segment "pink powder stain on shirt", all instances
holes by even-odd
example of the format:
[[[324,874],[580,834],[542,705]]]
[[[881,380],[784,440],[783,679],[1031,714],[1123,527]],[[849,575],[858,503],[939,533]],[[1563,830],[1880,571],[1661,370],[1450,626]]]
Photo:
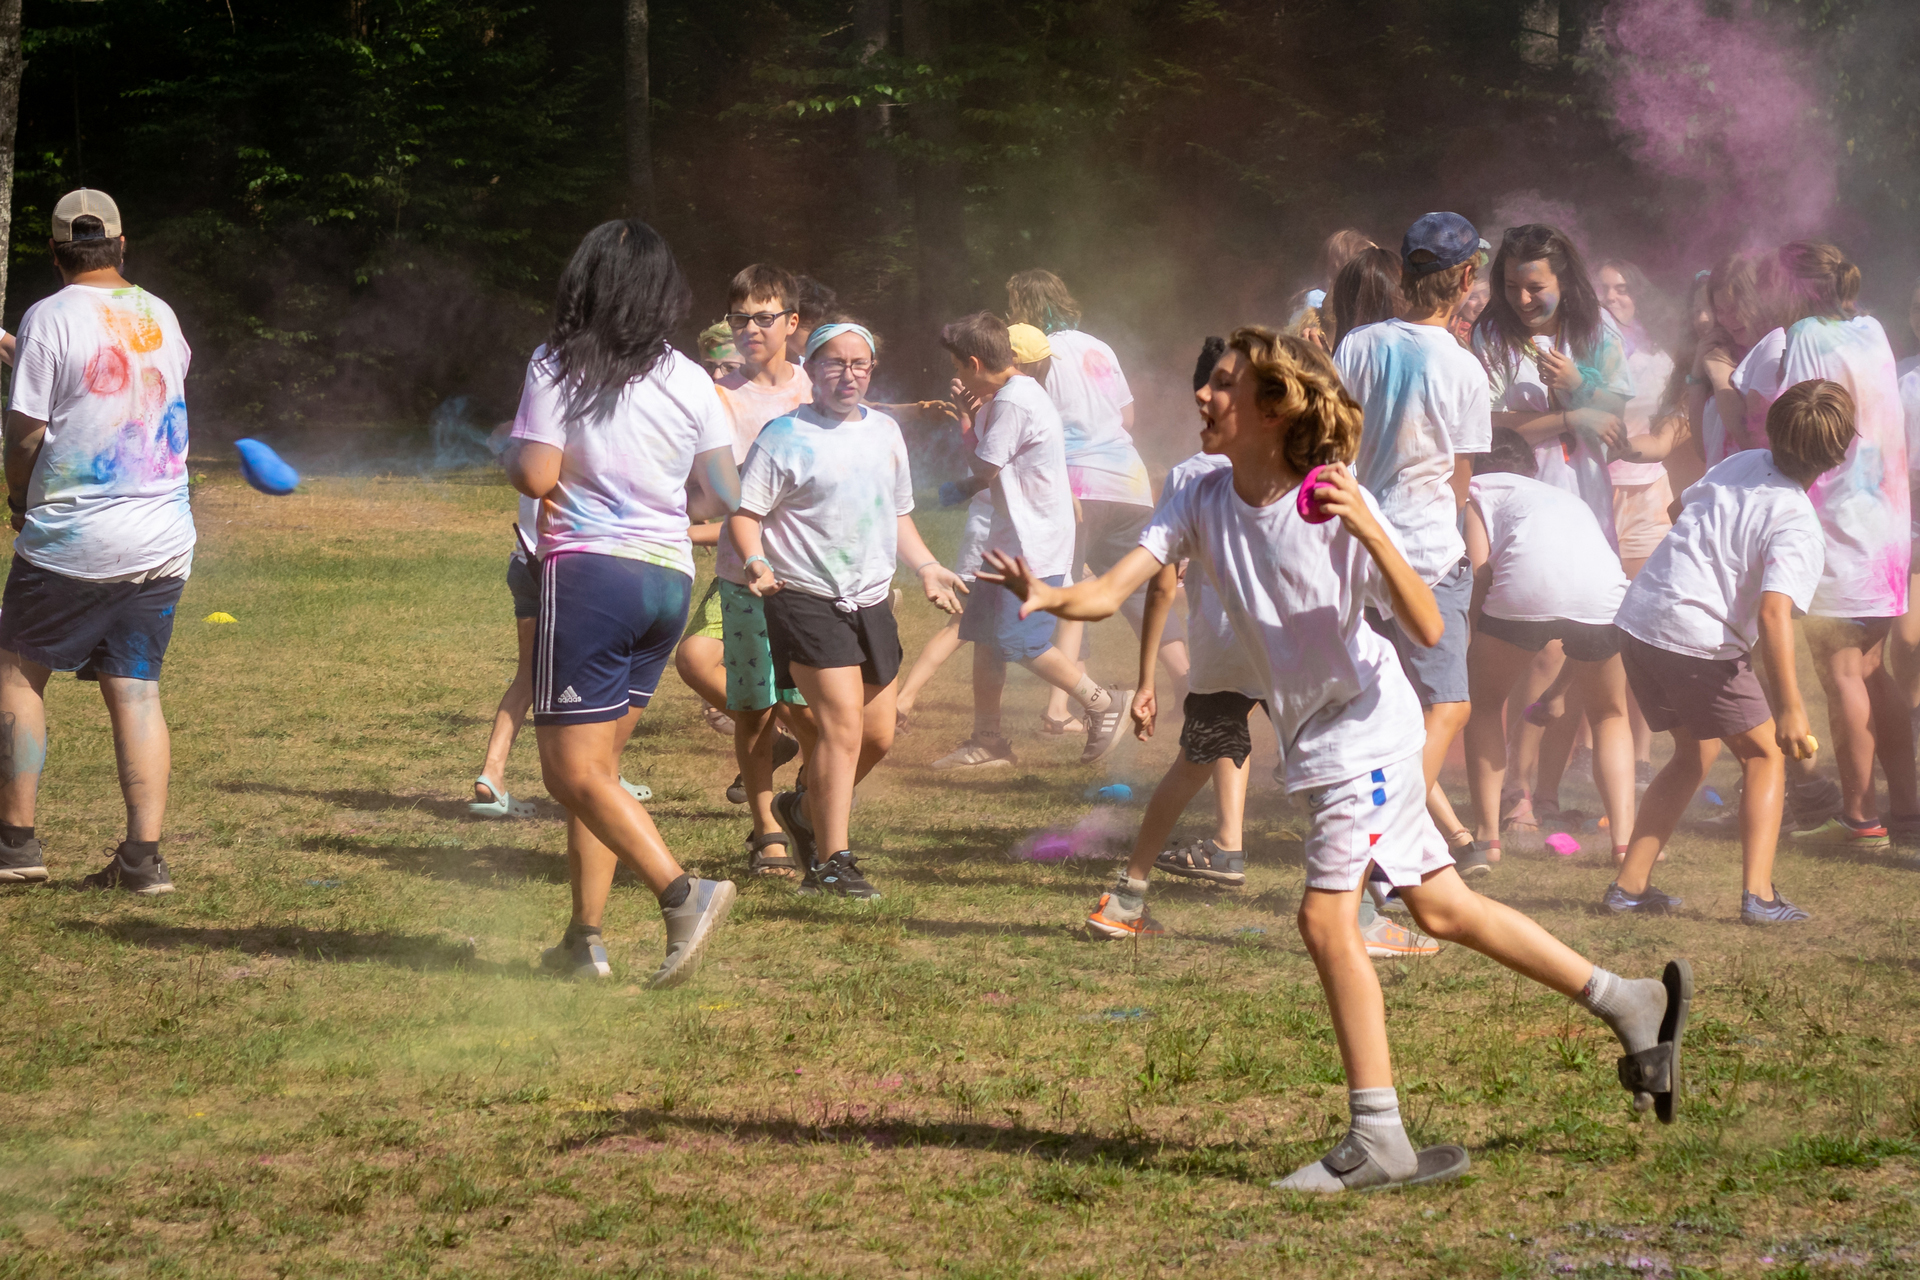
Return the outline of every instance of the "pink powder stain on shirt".
[[[131,372],[128,354],[118,346],[104,346],[88,361],[83,375],[90,394],[105,396],[118,395],[125,391],[131,379]]]

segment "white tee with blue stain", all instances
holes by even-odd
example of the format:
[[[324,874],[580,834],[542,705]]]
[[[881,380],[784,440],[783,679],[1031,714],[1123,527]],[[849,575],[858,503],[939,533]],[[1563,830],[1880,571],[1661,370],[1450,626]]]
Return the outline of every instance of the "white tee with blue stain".
[[[69,577],[97,581],[135,581],[188,575],[196,536],[189,499],[187,413],[183,393],[191,353],[169,306],[137,286],[113,289],[72,284],[28,309],[19,330],[11,409],[47,425],[29,485],[25,519],[14,550],[31,564]]]
[[[1452,481],[1456,456],[1487,452],[1491,446],[1490,391],[1485,369],[1443,326],[1416,325],[1396,319],[1360,327],[1345,335],[1334,357],[1343,384],[1363,409],[1364,425],[1353,469],[1360,484],[1371,492],[1406,547],[1410,566],[1431,586],[1455,568],[1464,553]]]
[[[856,607],[875,606],[888,598],[897,558],[898,517],[913,511],[913,489],[905,444],[897,423],[890,416],[864,406],[856,419],[828,421],[809,405],[765,425],[749,451],[741,476],[741,511],[763,516],[763,552],[785,589]]]
[[[694,576],[686,508],[686,486],[696,456],[732,446],[732,428],[710,377],[698,364],[669,348],[646,374],[577,419],[567,420],[564,396],[543,344],[530,361],[511,438],[546,444],[563,450],[559,482],[541,505],[538,551],[540,558],[564,552],[585,552],[642,560]]]
[[[1533,360],[1505,351],[1503,344],[1489,340],[1484,324],[1474,330],[1474,350],[1487,369],[1494,411],[1535,414],[1591,407],[1595,395],[1605,393],[1630,403],[1636,391],[1619,325],[1603,310],[1593,350],[1584,354],[1573,352],[1564,339],[1555,339],[1554,350],[1575,360],[1582,378],[1581,386],[1570,394],[1546,387]],[[1618,541],[1613,508],[1612,481],[1607,460],[1592,440],[1574,431],[1535,445],[1536,479],[1577,494],[1586,502],[1617,553]]]
[[[1391,615],[1393,602],[1384,576],[1366,548],[1337,519],[1314,525],[1298,516],[1295,490],[1263,508],[1249,505],[1234,492],[1232,468],[1213,470],[1161,504],[1143,534],[1141,544],[1164,565],[1188,556],[1206,576],[1260,682],[1279,743],[1287,791],[1296,792],[1351,780],[1420,753],[1425,740],[1421,706],[1392,645],[1364,620],[1368,606]],[[1379,504],[1362,488],[1362,498],[1377,518]],[[1386,535],[1398,546],[1398,535],[1382,518]]]
[[[1188,607],[1189,689],[1194,693],[1237,692],[1249,698],[1263,699],[1267,692],[1255,664],[1248,658],[1206,573],[1191,565],[1184,581]],[[1225,456],[1197,453],[1172,467],[1163,485],[1161,507],[1175,501],[1181,492],[1207,474],[1232,466]]]

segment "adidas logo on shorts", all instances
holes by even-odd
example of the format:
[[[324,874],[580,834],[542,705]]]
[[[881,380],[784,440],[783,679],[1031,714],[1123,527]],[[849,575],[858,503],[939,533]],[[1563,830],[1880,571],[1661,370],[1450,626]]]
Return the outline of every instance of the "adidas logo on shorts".
[[[583,701],[572,686],[568,686],[558,697],[556,700],[560,705],[577,704]]]

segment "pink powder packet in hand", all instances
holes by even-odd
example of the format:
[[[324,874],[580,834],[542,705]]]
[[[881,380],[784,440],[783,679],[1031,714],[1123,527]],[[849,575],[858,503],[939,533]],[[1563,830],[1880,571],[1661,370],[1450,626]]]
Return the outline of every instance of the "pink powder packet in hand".
[[[1313,495],[1319,474],[1323,470],[1323,466],[1315,466],[1306,473],[1297,493],[1296,505],[1299,515],[1308,522],[1316,524],[1327,522],[1333,518],[1332,514],[1324,511]]]

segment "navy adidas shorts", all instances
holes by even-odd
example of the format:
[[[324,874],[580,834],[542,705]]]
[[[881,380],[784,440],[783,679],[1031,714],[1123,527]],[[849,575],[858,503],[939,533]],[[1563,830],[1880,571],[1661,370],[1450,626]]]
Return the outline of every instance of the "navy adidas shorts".
[[[172,576],[143,582],[102,582],[73,578],[37,566],[15,554],[0,603],[0,648],[55,671],[73,671],[83,681],[104,675],[157,682],[173,630],[176,610],[186,579]]]
[[[548,555],[541,564],[540,601],[534,655],[534,721],[536,725],[586,724],[620,719],[633,707],[646,707],[685,624],[693,581],[685,572],[640,560],[581,552]]]

